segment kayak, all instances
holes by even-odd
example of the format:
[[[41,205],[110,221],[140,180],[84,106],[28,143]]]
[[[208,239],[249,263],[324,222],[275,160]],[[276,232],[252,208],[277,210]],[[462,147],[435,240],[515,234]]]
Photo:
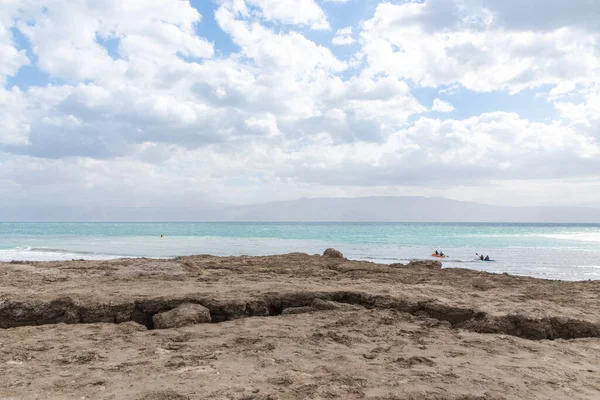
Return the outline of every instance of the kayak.
[[[490,260],[482,260],[478,258],[474,261],[489,262],[494,262],[497,260],[488,259]]]
[[[440,258],[447,258],[447,256],[443,255],[445,256],[442,256],[438,254],[433,253],[431,256],[433,257]]]

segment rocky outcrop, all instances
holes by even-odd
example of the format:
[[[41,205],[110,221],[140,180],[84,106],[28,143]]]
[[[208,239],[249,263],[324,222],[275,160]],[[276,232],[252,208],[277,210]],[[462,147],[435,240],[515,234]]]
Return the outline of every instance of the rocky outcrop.
[[[418,261],[411,261],[407,266],[407,267],[412,268],[416,267],[421,268],[437,269],[441,269],[443,264],[439,261],[429,260],[420,260]]]
[[[343,254],[339,251],[333,248],[329,248],[325,250],[323,254],[323,257],[333,258],[337,258],[342,259],[344,258]]]
[[[194,324],[210,322],[216,323],[242,318],[275,316],[283,314],[298,314],[329,310],[352,311],[368,309],[393,310],[425,319],[448,323],[450,327],[481,333],[505,334],[533,340],[600,337],[600,322],[563,316],[496,313],[492,315],[472,307],[441,303],[433,299],[422,300],[356,291],[299,291],[295,292],[271,292],[253,298],[221,299],[199,295],[180,298],[176,297],[162,297],[108,305],[104,304],[79,302],[66,297],[47,302],[39,301],[18,301],[10,300],[0,301],[0,328],[12,328],[26,326],[65,323],[69,324],[84,323],[118,323],[133,321],[152,329],[175,328]]]
[[[389,267],[394,268],[419,268],[438,269],[442,269],[442,264],[440,261],[430,260],[413,260],[407,264],[397,263],[389,264]]]
[[[185,303],[169,311],[159,313],[153,316],[152,319],[155,329],[162,329],[175,328],[202,323],[207,323],[211,322],[210,310],[207,308],[198,304],[193,304]]]

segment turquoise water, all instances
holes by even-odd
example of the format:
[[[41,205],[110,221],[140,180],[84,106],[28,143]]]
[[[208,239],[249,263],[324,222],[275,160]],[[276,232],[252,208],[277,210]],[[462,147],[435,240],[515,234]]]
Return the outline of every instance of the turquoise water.
[[[600,279],[600,225],[558,224],[465,224],[391,223],[0,223],[0,260],[40,260],[109,259],[119,257],[170,257],[195,254],[234,255],[256,255],[279,254],[298,251],[311,254],[320,253],[327,247],[335,247],[351,258],[385,263],[404,262],[414,259],[428,259],[435,248],[442,251],[451,257],[444,261],[444,267],[457,267],[567,280]],[[475,261],[475,252],[486,254],[497,261],[491,263]]]

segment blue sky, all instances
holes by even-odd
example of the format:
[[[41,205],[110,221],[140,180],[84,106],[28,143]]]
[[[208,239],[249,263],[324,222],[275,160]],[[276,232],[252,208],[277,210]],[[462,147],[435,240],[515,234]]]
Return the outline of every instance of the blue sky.
[[[63,192],[78,193],[67,201],[79,204],[160,204],[167,194],[185,204],[200,202],[248,203],[290,198],[378,195],[429,195],[507,205],[548,204],[595,204],[600,195],[600,81],[600,27],[590,15],[599,15],[600,6],[586,1],[532,0],[532,7],[523,8],[514,0],[493,2],[480,0],[379,1],[375,0],[182,0],[80,2],[7,0],[0,5],[0,166],[0,200],[6,204],[64,204]]]

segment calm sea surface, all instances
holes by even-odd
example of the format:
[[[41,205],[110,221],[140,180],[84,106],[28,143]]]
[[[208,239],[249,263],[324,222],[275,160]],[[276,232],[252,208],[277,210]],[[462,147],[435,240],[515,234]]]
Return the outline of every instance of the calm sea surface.
[[[350,258],[385,263],[406,262],[412,259],[429,259],[433,250],[439,249],[451,257],[444,261],[444,267],[458,267],[554,279],[575,280],[600,279],[600,224],[486,224],[380,223],[0,223],[0,261],[30,260],[110,259],[120,257],[169,257],[196,254],[231,255],[263,255],[293,252],[320,253],[327,247],[334,247]],[[496,262],[480,262],[475,260],[475,252],[488,254]]]

